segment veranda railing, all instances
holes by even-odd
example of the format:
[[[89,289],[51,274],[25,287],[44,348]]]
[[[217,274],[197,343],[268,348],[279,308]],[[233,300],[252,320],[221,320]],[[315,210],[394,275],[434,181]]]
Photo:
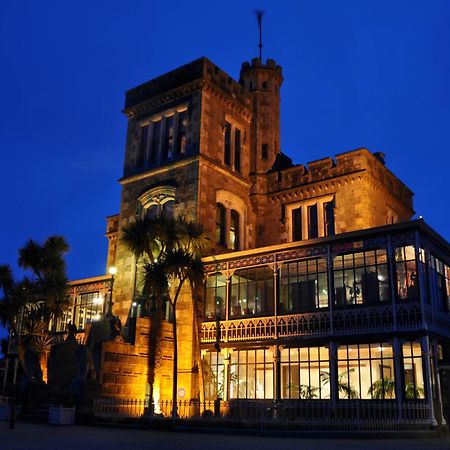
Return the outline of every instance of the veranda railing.
[[[178,423],[184,425],[229,427],[281,431],[289,431],[326,430],[330,431],[373,430],[395,431],[419,429],[427,429],[434,423],[430,406],[427,402],[411,402],[400,404],[394,401],[339,401],[335,407],[331,401],[286,401],[276,404],[271,401],[256,401],[232,400],[227,402],[216,400],[204,401],[186,400],[177,402],[177,411]],[[161,401],[155,407],[155,414],[152,415],[147,400],[107,399],[95,399],[94,412],[97,417],[116,419],[131,417],[152,419],[156,417],[162,420],[171,420],[172,401]]]

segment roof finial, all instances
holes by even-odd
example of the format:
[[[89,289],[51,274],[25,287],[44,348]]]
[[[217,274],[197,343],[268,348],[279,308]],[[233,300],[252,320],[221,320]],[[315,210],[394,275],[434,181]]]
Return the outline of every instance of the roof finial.
[[[259,57],[262,64],[262,46],[263,48],[262,39],[262,16],[264,15],[264,11],[260,10],[256,10],[255,12],[257,17],[259,32]]]

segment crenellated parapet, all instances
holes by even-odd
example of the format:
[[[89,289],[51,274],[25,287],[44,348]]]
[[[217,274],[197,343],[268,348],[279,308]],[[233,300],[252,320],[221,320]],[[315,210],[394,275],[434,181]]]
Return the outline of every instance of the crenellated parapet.
[[[206,88],[217,94],[225,97],[231,102],[239,104],[244,108],[251,108],[251,96],[244,87],[225,72],[205,57],[202,57],[165,74],[153,79],[126,92],[124,113],[130,118],[134,117],[153,109],[165,103],[169,103],[179,98],[188,96],[194,91]]]
[[[411,190],[403,183],[385,166],[383,155],[378,153],[372,153],[364,148],[338,154],[334,158],[328,157],[309,162],[306,166],[301,164],[281,171],[270,172],[267,176],[267,182],[268,194],[275,194],[283,191],[295,189],[299,187],[322,182],[331,181],[338,178],[355,175],[359,173],[369,172],[376,183],[378,183],[386,187],[398,198],[412,205],[411,199],[413,194]]]

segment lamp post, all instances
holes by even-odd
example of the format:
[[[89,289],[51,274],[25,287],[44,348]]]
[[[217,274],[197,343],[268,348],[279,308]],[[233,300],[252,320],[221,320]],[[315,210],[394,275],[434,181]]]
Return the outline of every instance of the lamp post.
[[[109,298],[108,307],[106,314],[106,317],[109,318],[113,317],[112,311],[112,307],[113,301],[112,303],[113,295],[114,277],[117,272],[117,271],[116,267],[112,266],[110,266],[108,271],[111,276],[111,285]]]

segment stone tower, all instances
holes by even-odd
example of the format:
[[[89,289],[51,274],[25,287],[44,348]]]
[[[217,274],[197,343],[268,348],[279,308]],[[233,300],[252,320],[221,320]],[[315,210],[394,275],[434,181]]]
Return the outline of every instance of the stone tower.
[[[258,174],[265,173],[272,167],[277,155],[280,151],[280,89],[283,79],[281,66],[277,65],[273,59],[268,59],[265,65],[260,58],[253,58],[251,64],[245,61],[242,65],[240,75],[240,82],[252,95],[252,101],[253,117],[251,129],[251,137],[252,147],[250,168],[251,174]]]

